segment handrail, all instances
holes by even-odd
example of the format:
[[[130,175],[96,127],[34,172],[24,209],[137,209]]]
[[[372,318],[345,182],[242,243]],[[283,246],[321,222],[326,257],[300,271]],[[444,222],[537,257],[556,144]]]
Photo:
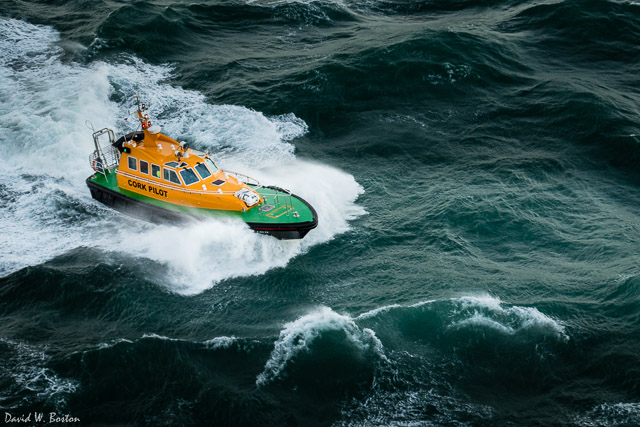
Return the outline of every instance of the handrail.
[[[104,128],[97,131],[94,131],[92,135],[93,137],[95,147],[95,151],[90,155],[89,160],[91,166],[96,172],[105,174],[105,170],[113,167],[119,164],[120,158],[120,154],[113,144],[115,141],[115,136],[113,130],[108,128]],[[103,146],[100,142],[100,136],[105,134],[108,134],[108,145]]]
[[[254,185],[257,186],[261,186],[258,180],[245,174],[229,170],[221,169],[222,172],[226,174],[230,174],[240,179],[246,184]],[[247,181],[255,181],[252,183]]]

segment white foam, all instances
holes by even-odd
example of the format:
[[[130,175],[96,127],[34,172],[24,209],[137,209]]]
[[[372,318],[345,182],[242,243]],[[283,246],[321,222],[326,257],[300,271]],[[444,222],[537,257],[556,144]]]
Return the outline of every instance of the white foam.
[[[514,334],[521,331],[536,329],[541,329],[552,333],[562,340],[567,341],[569,338],[562,323],[542,313],[536,307],[526,307],[514,306],[505,308],[499,298],[484,294],[486,295],[467,296],[451,299],[459,307],[457,315],[465,318],[453,322],[450,327],[478,326],[491,328],[506,334]]]
[[[272,268],[285,265],[292,257],[301,252],[301,242],[281,242],[269,236],[260,235],[251,231],[245,223],[238,221],[213,220],[201,223],[193,223],[179,226],[175,225],[145,226],[143,230],[138,231],[127,228],[120,232],[112,245],[111,241],[103,246],[115,252],[122,244],[133,256],[151,259],[169,266],[169,273],[166,284],[172,290],[185,294],[193,294],[208,288],[213,284],[228,278],[261,274]]]
[[[365,214],[365,210],[354,202],[364,191],[351,175],[332,167],[305,160],[292,159],[288,161],[283,160],[279,165],[257,169],[250,167],[246,168],[252,176],[265,183],[278,183],[279,187],[287,188],[310,203],[317,211],[319,219],[318,228],[310,233],[308,238],[303,239],[303,248],[329,240],[335,236],[349,230],[349,221]]]
[[[526,329],[537,327],[539,327],[553,331],[559,336],[568,341],[568,337],[565,332],[565,327],[558,321],[542,313],[536,307],[524,307],[514,306],[506,311],[516,314],[518,318],[522,319],[522,323],[521,328]]]
[[[144,333],[141,337],[141,339],[155,339],[164,341],[183,342],[187,340],[177,338],[173,338],[153,333]]]
[[[202,343],[206,349],[213,350],[228,350],[234,347],[236,351],[248,352],[252,351],[255,347],[261,345],[260,341],[256,340],[239,339],[234,336],[221,336],[208,340],[207,340]]]
[[[480,307],[489,309],[495,311],[502,311],[502,303],[500,298],[485,294],[480,295],[465,296],[457,298],[453,298],[452,301],[456,301],[460,304],[462,308],[476,307],[480,308]]]
[[[380,314],[394,309],[401,308],[415,308],[430,304],[436,302],[436,300],[425,300],[406,306],[398,304],[394,304],[388,305],[373,309],[361,314],[356,317],[357,320],[367,319],[375,317]]]
[[[217,349],[229,349],[232,345],[237,343],[238,339],[234,336],[229,337],[225,336],[221,336],[205,341],[203,344],[208,348],[216,350]]]
[[[87,155],[91,150],[91,143],[84,126],[85,114],[107,116],[113,111],[107,100],[110,87],[104,75],[94,74],[88,69],[63,65],[58,59],[61,49],[56,46],[58,34],[49,28],[29,24],[21,21],[0,19],[0,100],[0,180],[13,200],[0,206],[0,227],[4,230],[0,237],[0,275],[22,267],[40,262],[80,245],[87,240],[87,221],[82,221],[83,228],[71,226],[60,218],[64,214],[56,205],[63,199],[88,200],[89,196],[81,188],[87,175]]]
[[[293,159],[294,146],[287,142],[308,132],[306,123],[292,114],[281,115],[270,119],[261,113],[241,106],[208,104],[203,94],[161,82],[171,76],[171,68],[164,66],[151,66],[135,58],[128,62],[134,64],[103,65],[111,81],[117,86],[124,99],[131,99],[139,93],[149,108],[148,112],[154,123],[160,123],[165,134],[189,141],[200,148],[213,150],[217,160],[229,159],[239,155],[246,161],[241,164],[278,163],[284,159]],[[119,105],[122,118],[132,116],[132,104]],[[123,130],[127,122],[118,117]],[[215,153],[218,149],[223,149],[222,153]]]
[[[167,265],[171,272],[166,284],[169,289],[187,294],[197,293],[226,278],[260,274],[272,268],[286,265],[290,259],[304,252],[311,246],[324,242],[349,229],[348,221],[365,212],[354,203],[363,190],[351,175],[329,166],[297,159],[290,141],[308,132],[306,123],[289,112],[272,118],[241,106],[208,104],[203,94],[163,83],[172,73],[171,67],[150,65],[134,57],[125,57],[122,63],[96,62],[88,66],[60,61],[59,35],[52,29],[15,20],[0,19],[0,164],[0,180],[12,200],[0,207],[0,226],[5,232],[0,235],[0,275],[5,275],[25,266],[40,263],[79,246],[90,246],[128,254],[134,258],[145,258]],[[132,109],[129,98],[138,93],[142,95],[154,123],[162,125],[164,133],[191,142],[192,146],[212,151],[221,167],[255,176],[264,183],[290,189],[311,203],[319,213],[319,226],[301,242],[286,242],[253,233],[241,221],[213,221],[180,227],[151,225],[119,215],[92,200],[83,180],[92,173],[87,159],[92,150],[91,132],[85,127],[85,120],[91,120],[95,128],[112,127],[119,134],[132,130],[128,117]],[[78,206],[93,213],[77,212]],[[72,206],[61,210],[60,204]]]
[[[345,400],[341,409],[342,419],[335,425],[364,426],[395,426],[412,427],[438,425],[457,425],[450,421],[460,419],[462,414],[469,425],[475,419],[475,424],[482,424],[481,420],[491,421],[493,410],[490,406],[471,403],[461,398],[439,391],[439,387],[430,386],[426,387],[417,387],[412,383],[407,383],[403,388],[389,387],[381,387],[377,384],[373,385],[364,398]],[[433,409],[429,415],[427,423],[423,416],[426,407]]]
[[[121,343],[132,344],[141,340],[150,339],[183,343],[198,343],[179,338],[173,338],[153,333],[144,333],[138,340],[132,341],[128,339],[122,338],[115,339],[108,342],[98,344],[98,345],[86,350],[80,351],[82,353],[98,350],[103,350],[111,348]],[[229,349],[232,345],[237,344],[241,348],[248,351],[255,342],[252,342],[248,345],[240,345],[239,339],[234,336],[220,336],[212,339],[206,340],[201,343],[205,348],[212,349]]]
[[[604,403],[596,406],[585,415],[578,416],[576,421],[577,425],[586,426],[624,425],[640,425],[640,402],[621,402],[619,403]]]
[[[481,326],[493,329],[503,333],[512,335],[516,332],[514,328],[504,325],[495,320],[476,312],[469,318],[465,319],[461,321],[455,322],[450,326],[455,327],[463,327],[471,325],[476,326]]]
[[[360,320],[374,317],[381,313],[383,313],[396,308],[401,308],[404,306],[397,304],[392,304],[390,305],[384,306],[370,310],[357,316],[356,319]]]
[[[409,307],[413,308],[420,307],[426,305],[431,304],[437,301],[438,300],[424,300],[426,301],[421,301],[417,303],[415,303],[409,306]]]
[[[102,343],[98,344],[97,348],[98,350],[102,350],[114,347],[115,346],[122,343],[131,344],[133,343],[133,341],[123,338],[119,338],[117,339],[111,340],[110,342]]]
[[[292,322],[285,324],[262,373],[258,375],[256,382],[258,386],[264,385],[280,377],[289,362],[303,352],[309,351],[310,346],[323,332],[332,331],[343,331],[348,341],[361,351],[373,350],[378,356],[386,360],[382,344],[371,329],[360,329],[350,316],[338,314],[326,306],[320,308]]]
[[[369,341],[372,343],[375,353],[378,357],[386,362],[390,362],[389,361],[384,352],[384,347],[382,343],[373,330],[369,328],[363,328],[362,331],[364,336],[368,336]]]
[[[46,352],[34,346],[21,342],[0,338],[0,342],[4,343],[10,347],[13,355],[8,357],[8,361],[4,370],[15,382],[20,389],[16,390],[12,386],[7,390],[0,392],[0,406],[4,406],[3,400],[11,399],[27,390],[28,392],[21,401],[21,405],[33,404],[33,398],[45,400],[58,399],[64,400],[68,394],[74,393],[77,389],[79,384],[74,380],[60,377],[50,368],[44,367],[50,358]]]

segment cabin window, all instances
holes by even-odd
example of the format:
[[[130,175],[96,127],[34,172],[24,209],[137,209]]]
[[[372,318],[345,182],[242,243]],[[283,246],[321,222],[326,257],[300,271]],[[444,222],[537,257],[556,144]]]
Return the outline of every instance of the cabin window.
[[[144,174],[148,174],[149,172],[149,166],[148,162],[141,160],[139,161],[140,171],[140,172]]]
[[[156,165],[157,164],[152,164],[152,177],[160,179],[161,177],[160,170],[160,166]]]
[[[136,171],[137,169],[137,159],[130,156],[128,158],[128,169]]]
[[[217,172],[218,169],[214,162],[209,158],[206,158],[205,161],[207,165],[212,172],[213,173]]]
[[[202,179],[205,179],[212,175],[211,173],[208,169],[205,164],[201,163],[198,163],[195,167],[196,170]]]
[[[193,169],[189,168],[188,169],[184,169],[180,171],[180,174],[184,182],[187,186],[197,182],[199,181],[199,179]]]
[[[173,168],[174,168],[178,166],[178,162],[173,161],[165,163],[165,167],[166,166]]]
[[[163,169],[164,175],[164,179],[167,181],[177,184],[181,184],[181,183],[176,172],[175,171],[170,169],[165,168]]]

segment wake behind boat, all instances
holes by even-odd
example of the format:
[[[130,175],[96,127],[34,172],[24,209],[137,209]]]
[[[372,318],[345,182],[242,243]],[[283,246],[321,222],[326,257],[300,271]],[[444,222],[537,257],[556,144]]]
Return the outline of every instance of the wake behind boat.
[[[160,132],[160,128],[150,123],[145,104],[138,103],[136,114],[142,129],[127,134],[116,140],[113,129],[104,128],[93,133],[95,150],[89,159],[95,173],[86,180],[93,198],[117,210],[139,216],[152,221],[173,221],[188,218],[212,218],[233,217],[242,219],[252,229],[259,233],[271,235],[280,239],[301,239],[311,230],[317,226],[318,220],[314,208],[304,200],[288,191],[274,186],[263,186],[256,180],[245,175],[220,169],[210,154],[190,148],[186,142],[178,142]]]

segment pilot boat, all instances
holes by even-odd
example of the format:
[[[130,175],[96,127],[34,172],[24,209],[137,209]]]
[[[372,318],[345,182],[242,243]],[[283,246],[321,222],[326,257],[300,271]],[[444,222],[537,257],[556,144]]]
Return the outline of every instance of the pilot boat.
[[[139,129],[116,139],[113,129],[105,128],[93,132],[95,150],[90,157],[90,163],[95,173],[85,180],[93,198],[119,211],[138,216],[154,222],[177,221],[186,219],[229,218],[239,218],[255,231],[282,239],[301,239],[318,224],[317,214],[313,207],[303,199],[287,190],[274,186],[261,185],[258,181],[243,174],[221,169],[210,154],[189,147],[188,143],[177,141],[161,133],[160,127],[152,124],[146,111],[147,107],[138,101],[135,115],[140,124]]]

